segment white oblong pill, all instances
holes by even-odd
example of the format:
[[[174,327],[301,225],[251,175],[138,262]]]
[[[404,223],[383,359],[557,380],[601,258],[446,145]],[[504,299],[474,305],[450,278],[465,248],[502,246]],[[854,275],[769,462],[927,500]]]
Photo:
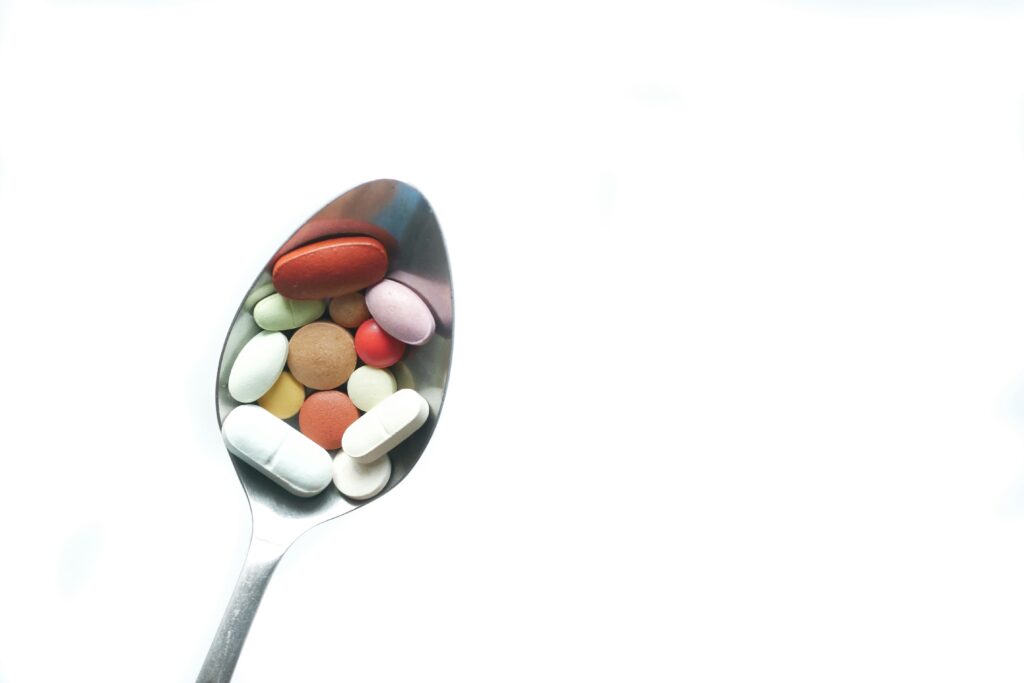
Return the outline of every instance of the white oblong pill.
[[[228,380],[228,392],[239,403],[253,403],[270,389],[277,380],[284,368],[288,353],[288,339],[282,332],[262,331],[252,338],[242,348],[232,366]]]
[[[347,382],[347,394],[355,406],[364,412],[370,410],[383,400],[397,391],[397,383],[394,377],[387,369],[376,368],[366,365],[357,368],[350,376]]]
[[[349,457],[343,453],[339,453],[335,458],[333,480],[335,485],[343,495],[351,499],[362,500],[373,497],[382,491],[390,479],[392,468],[390,460],[387,454],[370,463],[361,463]]]
[[[370,463],[380,458],[408,437],[424,424],[429,414],[429,406],[424,398],[413,389],[402,389],[383,400],[350,425],[342,437],[342,449],[345,454],[361,463]]]
[[[331,482],[333,473],[331,458],[327,451],[296,430],[261,407],[254,405],[241,405],[232,410],[225,419],[222,426],[222,435],[228,450],[296,496],[310,497],[323,491]]]

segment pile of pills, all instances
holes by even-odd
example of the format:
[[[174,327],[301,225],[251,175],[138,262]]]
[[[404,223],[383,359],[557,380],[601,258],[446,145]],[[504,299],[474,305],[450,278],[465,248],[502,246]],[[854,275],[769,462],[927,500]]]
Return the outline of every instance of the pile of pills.
[[[232,365],[227,382],[228,394],[239,403],[224,420],[221,433],[230,451],[293,494],[305,497],[316,495],[333,482],[344,496],[359,501],[382,492],[391,477],[390,451],[425,423],[430,413],[426,400],[413,389],[400,389],[389,367],[401,360],[409,346],[425,345],[435,333],[433,312],[415,291],[397,281],[388,279],[388,252],[380,241],[369,237],[347,236],[323,240],[294,249],[278,258],[272,266],[272,284],[254,288],[247,298],[247,307],[261,331],[244,344]]]

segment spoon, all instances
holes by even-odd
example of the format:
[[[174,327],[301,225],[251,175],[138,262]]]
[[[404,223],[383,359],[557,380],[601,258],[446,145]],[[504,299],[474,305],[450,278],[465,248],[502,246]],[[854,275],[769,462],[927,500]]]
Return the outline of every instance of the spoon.
[[[311,499],[294,496],[235,456],[230,456],[249,503],[252,520],[251,542],[240,575],[196,683],[222,683],[230,680],[259,605],[274,570],[286,550],[307,530],[347,513],[387,493],[403,480],[419,459],[434,430],[443,403],[451,360],[453,331],[451,274],[441,231],[433,211],[419,190],[396,180],[376,180],[358,186],[330,202],[303,225],[285,243],[257,279],[250,291],[255,293],[270,283],[269,269],[278,256],[304,244],[344,234],[372,235],[389,249],[389,278],[402,282],[420,294],[436,315],[436,333],[425,346],[409,347],[403,359],[391,368],[400,388],[414,388],[430,405],[430,414],[425,424],[405,441],[391,451],[392,474],[384,490],[370,501],[355,501],[344,498],[333,484]],[[228,413],[239,404],[227,392],[227,379],[231,367],[242,346],[260,331],[251,316],[254,294],[249,294],[240,306],[227,335],[220,358],[216,392],[218,422],[222,424]]]

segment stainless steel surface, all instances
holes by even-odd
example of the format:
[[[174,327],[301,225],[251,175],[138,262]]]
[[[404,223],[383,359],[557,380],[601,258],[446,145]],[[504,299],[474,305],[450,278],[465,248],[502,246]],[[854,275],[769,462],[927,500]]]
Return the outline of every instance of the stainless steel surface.
[[[453,327],[451,275],[441,230],[430,206],[420,192],[406,184],[392,180],[378,180],[356,187],[328,204],[304,224],[284,244],[278,254],[307,243],[342,234],[371,234],[391,244],[389,277],[404,282],[418,292],[431,307],[437,319],[437,331],[429,343],[421,347],[409,347],[405,357],[393,369],[400,386],[415,388],[430,404],[430,416],[424,426],[390,453],[393,467],[391,479],[383,492],[370,501],[349,501],[332,485],[314,498],[295,497],[235,457],[230,456],[249,501],[252,518],[252,535],[246,561],[198,678],[197,683],[218,683],[230,680],[262,596],[281,556],[298,537],[318,524],[340,516],[386,494],[406,476],[419,459],[434,430],[443,402],[451,362]],[[216,407],[219,424],[237,404],[227,392],[227,374],[241,347],[258,331],[244,299],[227,334],[219,364],[216,393]],[[254,285],[270,281],[266,267],[255,280]]]

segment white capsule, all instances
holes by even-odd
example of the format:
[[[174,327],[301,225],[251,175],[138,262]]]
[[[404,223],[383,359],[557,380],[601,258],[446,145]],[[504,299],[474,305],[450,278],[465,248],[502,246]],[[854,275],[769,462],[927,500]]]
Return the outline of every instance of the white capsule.
[[[411,435],[424,424],[429,414],[429,405],[423,397],[412,389],[402,389],[383,400],[350,425],[342,437],[342,449],[344,453],[359,462],[370,463],[380,458]]]
[[[253,405],[241,405],[232,410],[224,421],[222,427],[222,435],[228,450],[295,495],[303,497],[308,497],[318,494],[330,484],[333,475],[331,457],[325,450],[297,430],[259,406]]]
[[[264,331],[251,338],[242,348],[232,366],[228,380],[228,391],[235,400],[241,403],[255,402],[272,387],[279,377],[286,363],[288,352],[288,339],[283,333]]]
[[[344,496],[356,500],[362,500],[370,498],[381,492],[387,484],[390,478],[392,469],[391,461],[387,454],[370,463],[357,462],[343,453],[339,453],[335,458],[333,480],[335,485]]]

